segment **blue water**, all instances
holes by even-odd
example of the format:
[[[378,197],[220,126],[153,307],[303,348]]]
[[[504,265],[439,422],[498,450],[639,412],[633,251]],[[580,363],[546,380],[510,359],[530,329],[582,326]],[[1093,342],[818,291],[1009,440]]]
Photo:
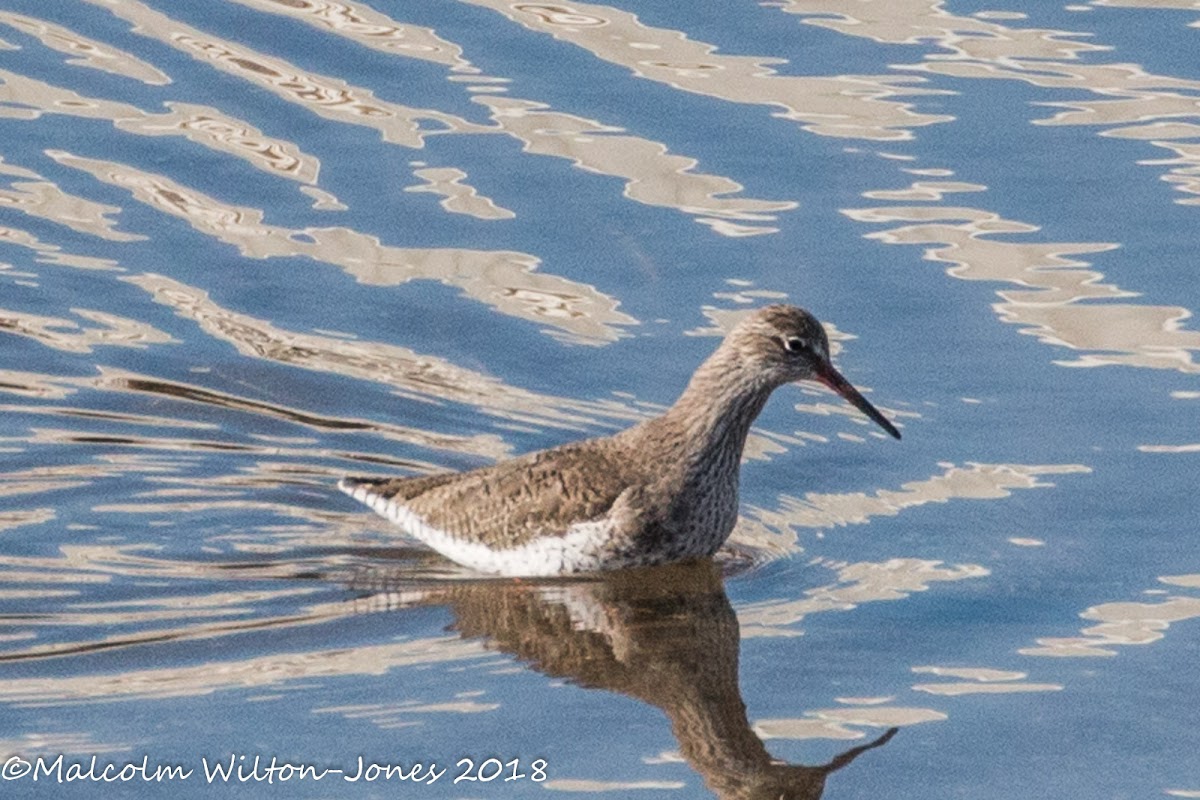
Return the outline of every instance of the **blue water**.
[[[616,797],[722,797],[1105,798],[1200,795],[1194,705],[1200,620],[1200,545],[1196,544],[1200,334],[1194,323],[1200,199],[1200,72],[1192,10],[1091,5],[853,2],[726,4],[317,3],[4,0],[0,15],[0,431],[0,745],[7,796],[521,797],[547,792]],[[571,583],[479,581],[442,561],[336,490],[338,476],[456,470],[622,427],[670,403],[737,312],[779,300],[803,305],[832,327],[841,371],[904,428],[899,444],[817,388],[783,387],[760,418],[742,473],[742,521],[719,565]],[[352,773],[363,762],[448,769],[430,785],[286,773],[303,765]],[[188,777],[98,781],[85,776],[142,764],[192,770]],[[203,767],[234,758],[248,778],[206,781]],[[20,772],[61,755],[62,778]]]

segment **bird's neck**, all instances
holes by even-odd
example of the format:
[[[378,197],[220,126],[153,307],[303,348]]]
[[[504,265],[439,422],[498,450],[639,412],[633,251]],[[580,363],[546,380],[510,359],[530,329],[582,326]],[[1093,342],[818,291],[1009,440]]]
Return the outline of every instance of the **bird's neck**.
[[[678,460],[679,466],[687,470],[730,469],[736,474],[749,430],[775,387],[758,375],[747,370],[735,353],[720,347],[694,374],[688,386],[675,403],[663,416],[654,421],[664,445],[664,456]]]

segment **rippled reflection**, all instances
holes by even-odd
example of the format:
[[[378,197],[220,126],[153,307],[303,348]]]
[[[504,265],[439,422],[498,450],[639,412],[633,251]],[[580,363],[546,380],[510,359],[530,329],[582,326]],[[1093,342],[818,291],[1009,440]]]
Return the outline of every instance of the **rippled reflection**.
[[[94,202],[65,192],[49,181],[36,180],[32,181],[14,181],[9,189],[0,189],[0,207],[18,211],[31,216],[60,223],[74,230],[111,241],[127,242],[142,240],[147,237],[114,230],[115,222],[108,217],[119,212],[119,208]]]
[[[49,155],[62,164],[88,172],[100,180],[128,189],[138,201],[188,222],[194,229],[237,247],[245,257],[260,259],[289,256],[302,256],[337,265],[365,284],[394,285],[417,279],[431,279],[460,287],[464,292],[506,313],[547,324],[580,343],[598,344],[618,338],[619,326],[635,323],[632,318],[616,310],[617,302],[590,286],[534,271],[540,260],[530,255],[517,252],[458,249],[422,249],[390,247],[381,243],[378,237],[342,227],[293,229],[265,224],[264,210],[228,205],[169,179],[115,162],[85,158],[61,151],[49,151]]]
[[[824,766],[782,764],[771,756],[748,720],[738,683],[739,627],[714,564],[706,562],[670,568],[632,571],[598,580],[540,584],[501,582],[468,584],[431,592],[437,603],[447,603],[455,617],[454,630],[467,640],[482,639],[488,648],[512,654],[539,672],[587,687],[621,693],[661,709],[667,715],[682,756],[720,798],[816,798],[822,795],[826,778],[866,751],[889,742],[895,727],[870,743],[848,750]],[[552,778],[546,788],[568,790],[621,788],[580,776]],[[877,719],[858,724],[880,725]]]
[[[872,518],[896,516],[906,510],[929,504],[961,499],[994,500],[1010,496],[1013,490],[1053,487],[1054,483],[1044,480],[1044,476],[1083,474],[1092,472],[1087,466],[1076,464],[1055,465],[971,464],[961,467],[944,463],[945,471],[928,479],[907,483],[899,490],[880,489],[874,493],[808,494],[802,498],[786,494],[780,495],[774,508],[751,507],[747,509],[730,539],[733,544],[749,546],[762,553],[798,553],[799,529],[822,529],[868,523]]]
[[[421,147],[426,136],[444,132],[482,132],[487,130],[459,117],[433,109],[416,108],[381,100],[370,90],[350,84],[343,80],[306,71],[282,59],[269,56],[237,43],[211,35],[173,19],[135,0],[84,0],[105,9],[133,24],[134,32],[155,39],[207,64],[269,91],[281,98],[328,120],[377,129],[385,141],[409,147]]]
[[[84,96],[70,90],[6,70],[0,70],[0,98],[6,103],[0,106],[0,117],[20,115],[22,119],[36,119],[44,113],[80,119],[100,119],[109,121],[119,130],[141,136],[160,137],[178,136],[217,152],[236,157],[263,171],[306,183],[315,183],[320,164],[313,156],[302,153],[296,145],[264,134],[252,125],[209,106],[175,102],[167,103],[169,111],[159,114],[148,113],[130,104],[113,100]]]
[[[670,153],[664,144],[641,137],[609,124],[552,109],[545,102],[485,96],[499,89],[494,81],[504,79],[485,79],[465,58],[461,49],[426,28],[403,24],[359,4],[321,2],[285,4],[272,0],[237,0],[256,9],[289,16],[356,43],[396,55],[431,61],[451,67],[451,79],[471,79],[478,85],[468,87],[475,101],[489,109],[495,130],[519,139],[528,153],[566,159],[587,172],[625,179],[625,198],[652,206],[674,208],[694,216],[720,234],[737,237],[774,233],[779,229],[767,224],[775,220],[775,214],[796,208],[792,201],[767,201],[727,196],[741,192],[744,187],[729,178],[697,172],[697,160]],[[485,210],[488,219],[496,212]]]
[[[992,237],[1036,232],[1038,227],[1005,219],[994,213],[976,209],[939,206],[855,208],[843,211],[852,218],[869,223],[914,222],[868,235],[890,244],[926,245],[925,259],[950,265],[945,272],[962,280],[1000,281],[1018,287],[997,292],[1003,301],[992,306],[1003,321],[1016,324],[1045,343],[1081,352],[1074,360],[1056,362],[1069,366],[1123,365],[1194,373],[1200,371],[1195,355],[1200,349],[1200,332],[1183,329],[1182,323],[1192,315],[1188,308],[1113,301],[1137,295],[1101,279],[1105,276],[1074,256],[1115,250],[1114,243],[1051,243],[1005,240]]]
[[[33,17],[0,10],[0,23],[36,38],[45,46],[70,56],[67,63],[99,70],[153,85],[163,85],[171,82],[169,77],[159,69],[129,53],[102,42],[83,36],[63,26]]]
[[[1098,604],[1079,614],[1082,618],[1097,623],[1082,629],[1077,637],[1049,637],[1037,639],[1037,647],[1024,648],[1020,651],[1023,655],[1059,657],[1109,657],[1117,655],[1116,647],[1151,644],[1162,639],[1167,629],[1173,624],[1200,617],[1200,595],[1172,595],[1159,602],[1115,602]],[[1177,589],[1200,589],[1200,574],[1161,576],[1160,582]]]
[[[437,35],[432,29],[416,25],[400,23],[362,3],[327,0],[233,0],[255,10],[291,17],[313,26],[353,40],[356,44],[396,55],[428,61],[449,67],[457,72],[478,72],[463,58],[461,48]]]
[[[1200,616],[1187,470],[1200,447],[1191,422],[1199,346],[1187,260],[1200,190],[1200,80],[1179,35],[1192,0],[1096,0],[1086,7],[977,10],[933,0],[790,0],[751,7],[472,0],[444,6],[347,0],[237,0],[208,8],[151,0],[19,1],[0,12],[0,249],[1,416],[0,695],[10,722],[0,752],[124,753],[144,746],[147,719],[175,750],[212,735],[183,710],[196,702],[230,706],[228,747],[261,740],[264,718],[324,751],[333,740],[392,747],[415,724],[476,736],[507,726],[515,701],[552,714],[560,680],[602,690],[588,701],[668,717],[678,750],[659,754],[662,724],[629,730],[630,762],[600,768],[565,740],[553,790],[618,794],[679,789],[682,760],[720,797],[818,796],[829,774],[902,727],[961,775],[987,775],[1034,797],[1069,766],[1074,786],[1145,771],[1111,792],[1196,795],[1166,764],[1188,759],[1186,745],[1143,766],[1135,755],[1188,730],[1166,683],[1145,689],[1152,668],[1190,692],[1183,662]],[[656,411],[695,352],[746,308],[787,297],[835,317],[834,347],[854,339],[878,392],[913,429],[903,449],[883,453],[816,390],[777,408],[747,442],[748,476],[739,526],[718,564],[571,583],[481,582],[337,499],[332,482],[347,471],[431,474],[622,426]],[[926,324],[990,327],[993,315],[1045,346],[1032,366],[1015,347],[986,379],[1011,381],[1054,355],[1065,366],[1133,365],[1141,370],[1045,370],[1083,415],[1137,387],[1137,401],[1064,433],[1019,408],[1020,392],[981,404],[967,364],[941,374]],[[942,798],[958,788],[903,738],[841,780],[885,764],[905,781],[894,793]],[[1069,161],[1045,177],[1000,158],[1055,141]],[[779,763],[767,751],[837,745],[866,743],[817,768]],[[754,659],[742,676],[795,675],[796,695],[738,682],[739,648]],[[1100,757],[1078,718],[1116,732]],[[988,152],[973,137],[986,123],[1014,149]],[[892,277],[882,271],[923,254],[935,268]],[[522,749],[541,746],[536,725],[505,732]],[[992,427],[952,428],[958,402]],[[1073,203],[1060,211],[1044,201],[1045,180]],[[975,723],[1000,733],[984,745],[964,734]],[[806,703],[807,677],[831,691]]]
[[[803,123],[804,129],[822,135],[880,140],[909,140],[912,128],[943,121],[949,117],[920,113],[909,103],[890,99],[935,93],[902,76],[877,77],[873,76],[802,77],[776,74],[772,67],[782,60],[768,57],[732,56],[717,53],[715,45],[693,40],[680,31],[644,25],[634,14],[607,6],[579,2],[543,4],[505,0],[466,0],[471,3],[493,9],[528,28],[584,48],[598,58],[627,67],[638,76],[679,89],[737,103],[782,108],[778,116]]]
[[[438,203],[450,213],[464,214],[483,220],[511,219],[516,216],[512,211],[498,206],[491,199],[479,194],[475,188],[465,183],[466,173],[455,168],[426,168],[414,170],[414,176],[423,180],[423,183],[408,187],[404,190],[410,192],[427,192],[443,197]]]
[[[457,366],[447,361],[390,344],[352,340],[283,330],[267,321],[220,307],[203,291],[160,275],[131,276],[125,280],[149,292],[157,302],[173,307],[177,313],[197,322],[208,335],[233,345],[244,355],[331,374],[386,384],[403,397],[461,402],[511,420],[547,426],[583,428],[605,417],[632,419],[636,414],[615,403],[604,404],[550,397],[507,385],[495,378]]]
[[[54,615],[41,622],[58,626],[93,626],[102,614],[110,627],[160,628],[120,640],[97,640],[89,649],[168,641],[180,634],[170,623],[191,619],[193,637],[253,631],[257,628],[328,621],[329,615],[404,608],[417,604],[446,605],[454,615],[457,638],[416,640],[344,650],[319,650],[222,661],[221,669],[178,667],[78,678],[47,677],[5,681],[0,696],[10,701],[74,703],[133,698],[159,700],[237,686],[286,689],[288,682],[341,675],[360,675],[447,662],[478,663],[492,650],[510,654],[548,676],[627,695],[660,709],[668,716],[682,756],[719,797],[820,797],[827,775],[851,763],[857,756],[890,740],[895,729],[820,766],[787,765],[772,758],[748,719],[738,684],[739,627],[715,565],[708,563],[616,574],[602,580],[542,583],[496,581],[431,583],[389,570],[359,574],[353,584],[371,592],[371,596],[295,619],[255,620],[246,617],[250,606],[306,594],[306,590],[236,591],[165,601],[152,610],[137,601],[90,604],[86,613]],[[370,719],[384,729],[403,725],[404,719],[427,714],[492,712],[499,705],[461,700],[448,703],[314,707],[311,713]],[[128,575],[198,575],[129,553],[93,548],[67,552],[68,562],[83,575],[100,564]],[[815,712],[823,720],[841,719],[834,738],[863,737],[854,726],[880,727],[924,721],[932,717],[897,707]],[[3,660],[65,654],[69,650],[35,647],[0,656]],[[556,777],[553,789],[594,786],[586,776]],[[769,737],[795,736],[777,721],[762,724]],[[5,568],[18,566],[12,559],[3,559]]]
[[[110,259],[101,258],[63,251],[61,246],[43,241],[28,231],[7,226],[0,226],[0,244],[14,246],[33,251],[39,263],[66,266],[82,269],[105,271],[116,271],[120,269],[115,262]],[[31,274],[25,274],[18,277],[31,279],[37,277]],[[3,270],[11,274],[12,270]]]
[[[945,696],[954,696],[980,694],[1001,694],[1058,691],[1064,688],[1061,684],[1028,682],[1022,679],[1027,677],[1026,673],[983,668],[963,668],[922,666],[912,668],[913,673],[934,675],[939,678],[961,679],[956,681],[930,682],[915,684],[912,688],[916,691]]]
[[[176,342],[174,338],[145,323],[94,310],[74,309],[75,315],[95,326],[86,328],[73,320],[40,316],[0,309],[0,331],[30,338],[48,347],[72,353],[89,353],[97,346],[120,346],[144,348],[151,345]]]

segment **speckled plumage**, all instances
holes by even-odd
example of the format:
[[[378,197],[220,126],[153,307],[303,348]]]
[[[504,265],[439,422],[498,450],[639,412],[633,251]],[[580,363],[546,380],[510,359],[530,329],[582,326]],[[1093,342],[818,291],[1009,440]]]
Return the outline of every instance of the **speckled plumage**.
[[[739,464],[747,433],[772,391],[786,382],[813,377],[831,386],[898,438],[896,430],[835,371],[829,362],[827,337],[817,320],[800,308],[778,305],[756,311],[734,328],[714,354],[699,367],[683,394],[666,413],[612,436],[571,443],[471,471],[413,478],[345,478],[338,486],[447,557],[476,570],[507,575],[546,576],[655,564],[713,555],[724,542],[737,520]]]

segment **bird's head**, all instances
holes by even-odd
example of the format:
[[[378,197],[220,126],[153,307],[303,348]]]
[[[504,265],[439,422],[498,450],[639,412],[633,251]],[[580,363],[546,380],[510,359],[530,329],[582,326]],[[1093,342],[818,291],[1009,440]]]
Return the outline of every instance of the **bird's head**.
[[[804,309],[788,305],[771,305],[754,312],[737,324],[727,337],[724,347],[731,348],[740,364],[753,370],[774,387],[795,381],[814,380],[835,391],[895,438],[900,439],[899,431],[835,369],[830,358],[828,336],[819,321]]]

